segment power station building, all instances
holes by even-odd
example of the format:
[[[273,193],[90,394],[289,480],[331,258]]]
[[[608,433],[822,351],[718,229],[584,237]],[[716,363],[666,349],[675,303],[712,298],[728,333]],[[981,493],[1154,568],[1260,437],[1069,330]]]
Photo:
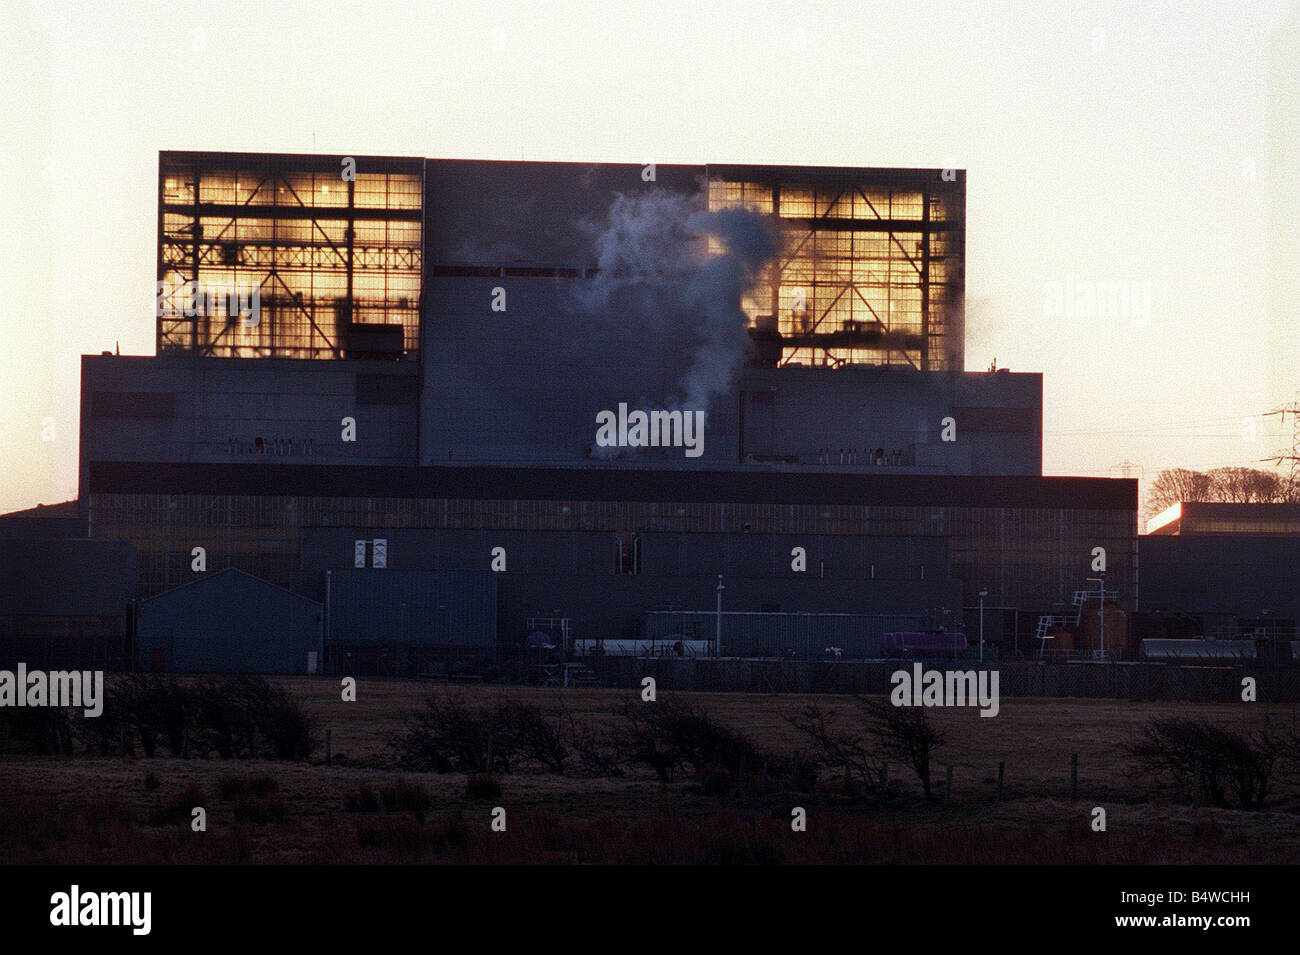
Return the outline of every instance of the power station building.
[[[323,606],[321,662],[408,673],[443,657],[498,656],[545,619],[563,620],[566,637],[615,640],[644,636],[655,613],[714,610],[719,574],[727,614],[853,615],[962,625],[964,611],[985,603],[993,642],[1008,615],[1046,613],[1070,600],[1101,559],[1122,607],[1136,589],[1136,481],[1042,477],[1042,375],[963,371],[965,174],[961,170],[596,164],[167,152],[159,160],[156,355],[83,357],[79,513],[92,538],[129,542],[139,554],[139,598],[150,598],[230,567]]]

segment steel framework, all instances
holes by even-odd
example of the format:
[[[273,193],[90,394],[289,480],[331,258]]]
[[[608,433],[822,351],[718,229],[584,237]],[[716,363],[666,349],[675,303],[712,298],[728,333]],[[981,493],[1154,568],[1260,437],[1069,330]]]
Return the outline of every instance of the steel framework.
[[[769,214],[777,221],[785,243],[781,257],[743,303],[753,328],[781,336],[780,364],[898,364],[926,370],[962,370],[964,362],[962,343],[964,275],[964,173],[956,170],[865,169],[852,171],[790,167],[709,167],[708,200],[710,209],[741,205]]]
[[[422,263],[423,160],[377,157],[326,157],[223,153],[162,152],[159,178],[157,351],[183,350],[207,356],[317,358],[369,355],[396,358],[414,356],[418,348]],[[257,314],[210,308],[211,295],[247,294],[256,289]]]

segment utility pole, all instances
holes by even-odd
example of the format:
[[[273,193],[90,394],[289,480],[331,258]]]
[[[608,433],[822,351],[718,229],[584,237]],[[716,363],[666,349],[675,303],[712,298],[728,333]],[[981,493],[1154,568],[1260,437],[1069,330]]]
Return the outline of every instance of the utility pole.
[[[1140,480],[1144,475],[1144,470],[1143,466],[1128,459],[1118,464],[1110,466],[1109,470],[1112,475],[1118,472],[1121,478],[1128,479],[1136,475]]]
[[[722,595],[725,588],[723,584],[723,575],[719,573],[717,577],[716,596],[716,615],[715,638],[715,650],[716,656],[721,657],[722,611]]]
[[[1104,574],[1097,578],[1088,578],[1089,581],[1096,581],[1099,585],[1099,631],[1101,647],[1101,653],[1103,660],[1106,656],[1105,637],[1105,600],[1106,594],[1104,584]]]
[[[1278,465],[1289,464],[1287,479],[1287,496],[1289,500],[1296,501],[1300,495],[1300,486],[1296,483],[1300,469],[1300,400],[1282,405],[1275,409],[1265,413],[1264,417],[1279,416],[1284,426],[1288,415],[1291,416],[1292,425],[1290,454],[1282,452],[1261,461]]]

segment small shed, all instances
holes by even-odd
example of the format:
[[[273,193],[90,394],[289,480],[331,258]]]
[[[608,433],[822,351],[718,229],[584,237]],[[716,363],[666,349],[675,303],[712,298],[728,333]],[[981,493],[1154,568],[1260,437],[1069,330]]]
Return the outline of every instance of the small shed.
[[[158,672],[294,674],[314,672],[319,668],[322,645],[322,604],[236,569],[225,569],[141,602],[137,622],[136,659],[141,668]]]

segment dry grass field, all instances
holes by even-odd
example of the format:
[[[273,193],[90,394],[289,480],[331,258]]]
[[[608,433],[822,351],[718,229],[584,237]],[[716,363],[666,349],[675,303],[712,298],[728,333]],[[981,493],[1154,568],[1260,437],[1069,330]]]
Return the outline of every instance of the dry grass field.
[[[1135,772],[1122,747],[1150,719],[1165,716],[1200,718],[1220,725],[1291,730],[1300,724],[1294,707],[1004,698],[997,718],[980,718],[976,709],[936,709],[927,713],[947,739],[935,755],[939,800],[927,804],[906,766],[889,768],[904,792],[879,806],[848,795],[825,773],[812,793],[759,784],[712,796],[690,777],[664,784],[647,771],[607,779],[526,771],[498,775],[500,796],[470,798],[465,774],[399,772],[388,740],[431,694],[480,703],[502,699],[565,708],[579,721],[610,721],[615,708],[639,698],[632,691],[463,686],[376,679],[360,679],[357,703],[343,703],[333,679],[282,679],[322,730],[330,729],[333,763],[324,765],[322,748],[310,763],[158,757],[0,756],[0,861],[57,863],[656,862],[1017,863],[1300,863],[1300,783],[1293,763],[1282,764],[1265,810],[1194,809]],[[811,747],[788,719],[810,703],[852,719],[859,704],[851,697],[732,694],[679,694],[768,751],[785,757]],[[428,793],[428,806],[355,812],[358,792],[394,786],[400,779]],[[188,807],[204,806],[208,831],[191,832]],[[807,832],[791,832],[790,811],[796,805],[807,809]],[[506,809],[506,832],[492,832],[489,815],[497,805]],[[1107,812],[1106,832],[1091,831],[1091,809],[1100,806]],[[1070,801],[1070,763],[1078,753],[1078,800]],[[1005,763],[1005,788],[999,800],[996,781],[999,762]],[[948,765],[952,772],[951,799],[944,791]]]

